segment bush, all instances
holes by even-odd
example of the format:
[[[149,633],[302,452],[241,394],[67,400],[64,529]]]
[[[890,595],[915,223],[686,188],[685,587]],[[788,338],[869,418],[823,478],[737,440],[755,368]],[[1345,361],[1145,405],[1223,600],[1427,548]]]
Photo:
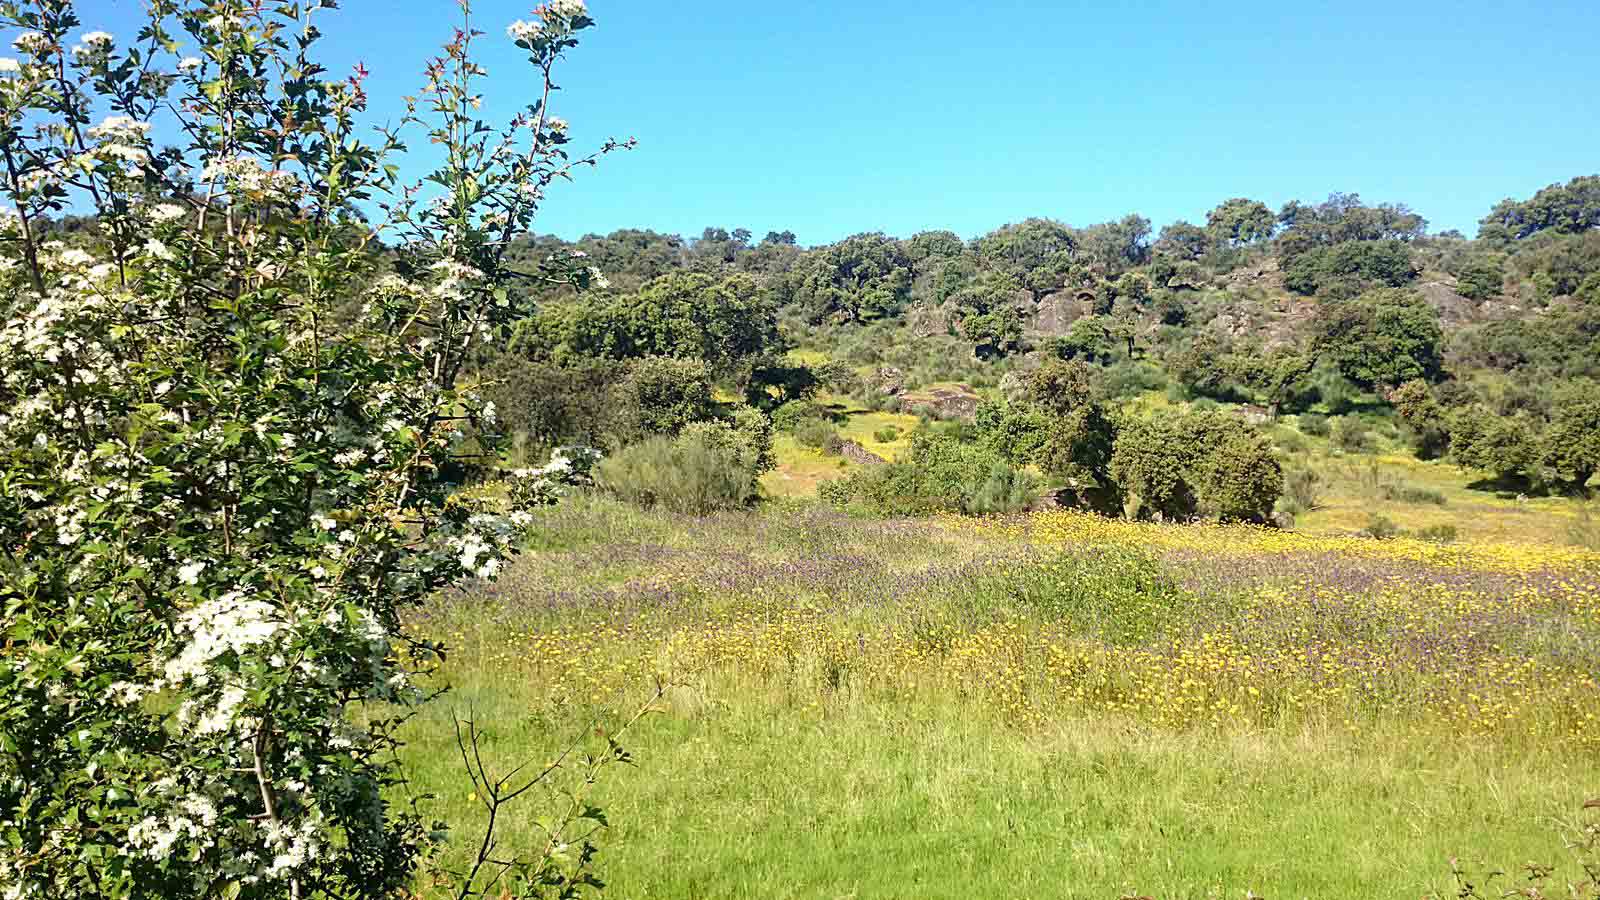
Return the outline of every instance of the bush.
[[[506,354],[497,359],[482,374],[488,385],[484,395],[494,403],[501,428],[512,434],[525,434],[534,445],[545,448],[566,444],[598,445],[607,428],[607,420],[616,410],[610,396],[610,387],[615,383],[617,363],[607,360],[572,360],[562,363],[529,360],[513,354]]]
[[[837,452],[841,439],[835,426],[828,422],[817,420],[805,420],[794,432],[795,440],[802,446],[827,452]]]
[[[1388,540],[1397,537],[1400,532],[1399,527],[1391,520],[1384,516],[1376,514],[1369,514],[1367,525],[1361,530],[1360,535],[1380,540]]]
[[[1458,538],[1458,528],[1453,524],[1437,524],[1418,529],[1414,534],[1417,539],[1437,543],[1452,543]]]
[[[942,512],[973,514],[1011,513],[1024,509],[1038,497],[1041,487],[1033,477],[1013,466],[991,450],[947,436],[920,431],[912,435],[911,449],[899,459],[887,465],[859,469],[846,478],[823,483],[818,491],[826,501],[841,507],[856,505],[880,515],[926,515]]]
[[[615,407],[613,433],[618,444],[632,443],[654,435],[676,436],[688,423],[711,418],[713,405],[711,376],[704,361],[663,357],[645,357],[630,364],[625,375],[613,391]]]
[[[1296,416],[1296,424],[1300,431],[1308,435],[1319,437],[1328,437],[1331,431],[1328,419],[1323,415],[1312,413],[1307,413]]]
[[[889,425],[874,432],[873,435],[874,440],[880,443],[891,443],[897,440],[902,433],[900,427],[893,425]]]
[[[0,892],[3,896],[259,900],[400,897],[424,886],[457,896],[572,896],[594,884],[594,836],[605,817],[587,803],[552,803],[538,842],[507,841],[494,823],[524,816],[503,804],[594,784],[600,768],[628,758],[609,729],[599,754],[586,735],[562,758],[571,770],[500,779],[475,759],[480,731],[469,719],[455,731],[485,814],[481,844],[449,871],[429,865],[443,827],[410,795],[404,743],[422,717],[442,654],[411,613],[434,596],[498,574],[527,538],[534,515],[466,490],[454,477],[467,437],[491,460],[502,449],[490,405],[471,377],[485,342],[512,331],[532,313],[526,284],[582,293],[597,285],[599,272],[565,252],[502,260],[506,249],[528,245],[545,183],[622,145],[586,154],[549,118],[479,121],[475,32],[459,31],[429,68],[432,88],[393,129],[370,119],[362,77],[334,78],[316,44],[325,3],[155,3],[127,41],[82,29],[72,2],[25,0],[5,7],[7,25],[29,28],[0,90],[8,160],[0,288],[0,777]],[[552,2],[511,27],[537,96],[549,96],[553,68],[591,23],[581,2]],[[514,493],[539,504],[578,466],[554,461]],[[87,214],[71,242],[43,241],[33,227],[70,210]],[[437,146],[422,159],[402,159],[403,141]]]
[[[1319,508],[1323,478],[1317,470],[1306,468],[1288,470],[1284,477],[1284,494],[1299,511],[1311,511]]]
[[[1402,482],[1389,482],[1381,485],[1380,492],[1383,499],[1410,504],[1428,504],[1443,506],[1447,504],[1447,498],[1439,491],[1427,488],[1415,486]]]
[[[735,453],[759,475],[777,468],[772,446],[772,427],[769,418],[759,410],[745,406],[739,406],[723,417],[715,420],[692,423],[684,428],[682,434],[694,436],[706,443]]]
[[[820,404],[808,400],[788,401],[778,407],[771,413],[771,425],[776,431],[790,433],[794,432],[803,425],[809,422],[825,422],[832,421],[834,417],[832,411]]]
[[[599,463],[594,474],[597,487],[621,499],[645,507],[657,507],[695,515],[749,506],[759,495],[757,466],[748,452],[726,445],[724,438],[708,429],[685,432],[677,437],[657,436],[620,450]]]
[[[1339,449],[1351,453],[1365,453],[1370,447],[1370,436],[1366,424],[1357,417],[1345,415],[1336,418],[1332,421],[1331,436],[1333,445]]]

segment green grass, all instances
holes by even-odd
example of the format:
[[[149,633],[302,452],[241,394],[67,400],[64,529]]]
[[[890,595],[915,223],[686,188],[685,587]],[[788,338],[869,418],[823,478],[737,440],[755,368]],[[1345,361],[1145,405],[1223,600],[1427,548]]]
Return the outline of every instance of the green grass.
[[[1360,742],[1333,733],[1174,735],[1105,719],[1070,721],[1043,733],[1019,734],[967,707],[849,704],[838,710],[744,700],[725,703],[685,695],[645,722],[627,743],[638,766],[612,769],[597,792],[614,827],[604,836],[601,870],[615,898],[770,897],[1235,897],[1411,897],[1446,886],[1450,856],[1514,862],[1560,858],[1556,812],[1576,810],[1596,775],[1591,762],[1471,746],[1443,746],[1404,732]],[[557,733],[527,718],[515,684],[479,670],[472,688],[451,698],[500,723],[493,752],[506,763],[553,754]],[[445,794],[447,819],[471,822],[474,813],[446,742],[427,739],[411,747],[423,782]],[[523,818],[502,836],[510,845],[537,840]],[[417,728],[418,735],[445,735],[449,723],[435,716]]]

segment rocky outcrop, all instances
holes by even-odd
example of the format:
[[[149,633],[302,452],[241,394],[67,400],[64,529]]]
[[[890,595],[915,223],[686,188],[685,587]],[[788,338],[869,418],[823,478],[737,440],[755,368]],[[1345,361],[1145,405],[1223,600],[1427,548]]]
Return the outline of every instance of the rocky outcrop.
[[[850,439],[846,439],[840,442],[838,449],[839,455],[852,462],[863,465],[874,466],[886,465],[888,461],[867,449],[857,441]]]
[[[974,416],[980,399],[977,393],[967,385],[962,384],[949,387],[934,388],[905,397],[905,408],[912,413],[924,412],[941,419],[970,419]]]

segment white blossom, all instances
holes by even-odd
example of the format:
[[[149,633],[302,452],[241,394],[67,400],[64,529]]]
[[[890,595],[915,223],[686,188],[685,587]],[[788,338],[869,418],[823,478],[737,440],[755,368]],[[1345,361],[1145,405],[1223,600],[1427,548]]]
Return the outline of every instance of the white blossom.
[[[187,585],[197,585],[199,577],[207,565],[204,561],[190,561],[178,568],[178,576],[180,583]]]
[[[87,130],[87,135],[96,138],[108,138],[124,140],[136,140],[141,138],[151,130],[151,123],[141,122],[127,116],[117,115],[107,117]]]
[[[21,70],[18,60],[8,57],[0,57],[0,73],[19,73]]]
[[[530,21],[517,20],[507,27],[507,35],[514,41],[524,41],[531,42],[537,39],[543,31],[543,23],[536,21]]]
[[[177,68],[183,72],[189,72],[201,67],[202,63],[201,58],[190,56],[182,59],[178,64]]]
[[[32,54],[38,54],[43,52],[51,46],[50,38],[39,32],[31,31],[24,33],[16,38],[13,43],[14,48],[20,52]]]

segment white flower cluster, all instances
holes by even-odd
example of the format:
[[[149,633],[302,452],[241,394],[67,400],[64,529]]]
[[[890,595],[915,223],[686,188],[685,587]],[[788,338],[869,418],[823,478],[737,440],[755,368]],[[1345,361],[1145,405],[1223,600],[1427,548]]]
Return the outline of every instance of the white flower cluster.
[[[204,62],[198,57],[189,56],[184,58],[178,63],[177,67],[180,72],[191,72],[200,68]]]
[[[602,456],[598,450],[586,446],[556,449],[547,464],[541,467],[516,469],[508,473],[509,498],[512,506],[525,517],[527,509],[554,504],[564,495],[569,487],[592,483],[591,471]],[[532,519],[517,521],[520,526]]]
[[[245,156],[234,156],[209,161],[202,170],[201,181],[206,182],[221,180],[230,188],[250,193],[272,195],[284,198],[289,197],[299,184],[293,173],[280,170],[266,170],[256,158]]]
[[[81,43],[73,47],[72,51],[75,59],[81,62],[89,62],[95,59],[105,57],[113,47],[114,39],[112,35],[103,31],[95,31],[83,35]]]
[[[468,530],[459,535],[445,537],[445,545],[457,554],[457,561],[464,571],[479,578],[489,579],[495,577],[501,569],[512,544],[520,535],[520,530],[509,518],[480,512],[470,517]]]
[[[288,826],[273,822],[266,823],[262,828],[272,860],[265,872],[266,876],[273,878],[285,877],[318,857],[323,846],[324,818],[320,812],[316,812],[294,826]]]
[[[507,27],[507,34],[514,42],[526,42],[530,43],[537,40],[543,32],[543,22],[517,20]]]
[[[151,129],[151,123],[139,122],[129,116],[108,116],[98,124],[87,129],[87,135],[92,138],[131,141],[141,140]]]
[[[20,63],[15,58],[7,57],[0,57],[0,74],[13,74],[20,73],[21,69]]]
[[[231,591],[186,611],[178,619],[179,630],[190,635],[188,642],[177,656],[169,660],[164,667],[163,684],[174,686],[194,681],[203,685],[210,678],[209,667],[211,661],[228,652],[239,653],[270,641],[287,626],[273,606],[267,602],[251,599],[241,591]]]
[[[562,17],[571,18],[586,14],[587,10],[585,0],[551,0],[547,7],[550,12]]]
[[[209,847],[213,844],[210,834],[218,820],[218,812],[212,800],[197,794],[190,794],[177,802],[170,814],[162,817],[147,817],[132,826],[128,833],[128,842],[148,857],[158,861],[168,859],[179,842],[187,840],[199,848]],[[169,791],[172,785],[169,778],[165,783]]]
[[[33,55],[39,55],[45,53],[52,47],[52,43],[48,37],[42,33],[34,31],[22,33],[13,42],[13,46],[17,51]]]

